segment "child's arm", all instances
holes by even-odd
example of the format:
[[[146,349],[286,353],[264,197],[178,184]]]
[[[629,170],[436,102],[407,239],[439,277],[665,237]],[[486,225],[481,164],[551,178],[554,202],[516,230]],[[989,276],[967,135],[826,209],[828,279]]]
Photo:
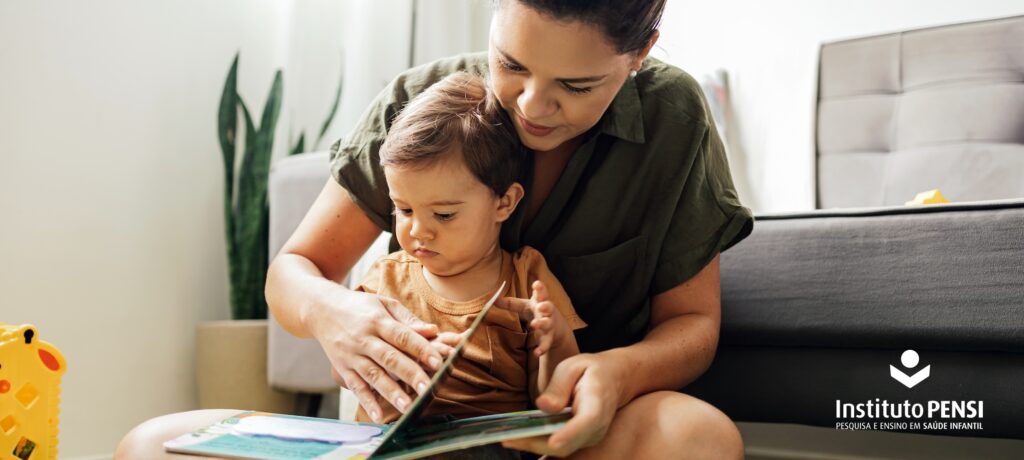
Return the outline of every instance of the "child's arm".
[[[529,332],[527,348],[528,356],[529,393],[532,401],[539,395],[547,385],[556,366],[563,360],[579,353],[578,346],[571,328],[562,314],[549,299],[547,288],[540,280],[532,282],[532,295],[521,312],[522,317],[528,322]]]

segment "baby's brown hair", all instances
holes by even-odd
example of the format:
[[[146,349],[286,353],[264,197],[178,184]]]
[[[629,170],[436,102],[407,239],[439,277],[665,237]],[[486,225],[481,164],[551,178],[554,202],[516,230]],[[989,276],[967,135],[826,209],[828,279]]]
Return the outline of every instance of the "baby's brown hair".
[[[425,168],[443,159],[448,153],[461,151],[462,159],[469,170],[498,196],[503,196],[518,177],[523,157],[515,130],[487,83],[482,77],[465,72],[458,72],[439,81],[411,100],[395,118],[379,151],[381,166]]]

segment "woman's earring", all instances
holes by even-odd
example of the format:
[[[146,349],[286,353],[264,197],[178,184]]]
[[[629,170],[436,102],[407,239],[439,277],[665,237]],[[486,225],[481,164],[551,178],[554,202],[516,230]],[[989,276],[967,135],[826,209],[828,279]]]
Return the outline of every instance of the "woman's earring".
[[[636,77],[637,73],[637,70],[632,70],[629,72],[629,76],[632,77]]]

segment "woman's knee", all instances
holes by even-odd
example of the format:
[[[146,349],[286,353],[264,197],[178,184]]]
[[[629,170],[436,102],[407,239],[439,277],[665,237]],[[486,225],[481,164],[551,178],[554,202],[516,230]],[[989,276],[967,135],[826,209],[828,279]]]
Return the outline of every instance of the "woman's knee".
[[[177,456],[166,454],[162,443],[169,440],[212,424],[243,411],[237,410],[213,409],[211,410],[200,410],[163,415],[146,421],[132,429],[119,443],[114,456],[116,460],[170,458]]]
[[[715,407],[701,400],[686,394],[670,391],[659,391],[642,396],[622,408],[622,416],[631,420],[626,426],[635,427],[637,436],[645,436],[643,449],[651,448],[653,452],[677,452],[679,458],[713,458],[718,459],[743,458],[743,444],[739,431],[731,419]]]

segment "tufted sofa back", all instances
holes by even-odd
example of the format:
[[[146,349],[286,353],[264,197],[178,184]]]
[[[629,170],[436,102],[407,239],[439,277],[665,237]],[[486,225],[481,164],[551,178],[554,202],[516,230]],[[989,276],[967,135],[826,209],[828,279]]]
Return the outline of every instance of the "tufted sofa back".
[[[1024,16],[924,29],[824,44],[820,53],[817,117],[817,202],[819,208],[901,205],[919,192],[938,188],[953,202],[1024,197]]]

